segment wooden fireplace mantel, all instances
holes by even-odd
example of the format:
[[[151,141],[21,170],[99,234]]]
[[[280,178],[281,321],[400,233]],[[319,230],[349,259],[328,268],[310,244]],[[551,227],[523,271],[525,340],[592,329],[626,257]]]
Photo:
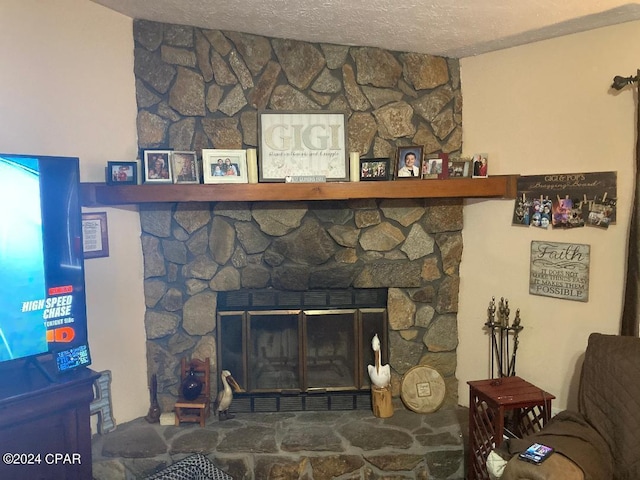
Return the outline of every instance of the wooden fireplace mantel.
[[[344,200],[355,199],[448,198],[516,198],[518,175],[499,175],[486,178],[461,178],[441,180],[402,180],[379,182],[279,183],[237,184],[178,184],[108,185],[101,183],[82,183],[82,202],[84,206],[98,206],[169,202],[266,201]]]

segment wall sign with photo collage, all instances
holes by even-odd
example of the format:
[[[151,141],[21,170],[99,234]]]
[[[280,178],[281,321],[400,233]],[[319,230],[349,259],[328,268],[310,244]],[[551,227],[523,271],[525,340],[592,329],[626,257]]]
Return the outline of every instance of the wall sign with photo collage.
[[[617,172],[596,172],[592,173],[579,173],[520,176],[517,183],[517,195],[511,224],[541,228],[572,228],[590,226],[605,229],[616,221],[617,183]]]

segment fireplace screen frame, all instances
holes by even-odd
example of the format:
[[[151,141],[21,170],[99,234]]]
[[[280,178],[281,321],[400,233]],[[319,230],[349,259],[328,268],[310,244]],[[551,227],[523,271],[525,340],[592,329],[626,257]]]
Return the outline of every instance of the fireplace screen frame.
[[[263,305],[256,309],[254,304],[241,308],[230,308],[234,302],[219,301],[217,316],[217,347],[218,369],[230,370],[233,376],[248,393],[257,395],[273,393],[283,395],[321,394],[325,392],[368,392],[371,388],[366,366],[374,363],[374,356],[371,346],[372,335],[377,334],[381,342],[381,362],[388,362],[388,320],[385,293],[378,298],[384,298],[384,305],[366,306],[341,305],[335,308],[312,306],[314,308],[284,308],[272,305]],[[342,332],[341,340],[331,344],[332,337],[337,331]],[[283,336],[296,339],[291,346],[283,340]],[[324,375],[328,383],[322,382]],[[267,374],[258,373],[260,369]]]
[[[365,367],[374,362],[370,339],[376,332],[381,341],[381,356],[384,363],[387,358],[387,308],[363,308],[314,310],[291,309],[287,310],[258,310],[218,312],[218,365],[220,369],[230,370],[235,379],[248,393],[260,393],[275,392],[287,395],[302,393],[320,393],[324,391],[348,391],[369,390],[371,386]],[[295,320],[297,343],[294,356],[284,354],[280,364],[290,359],[295,369],[295,381],[298,385],[270,386],[259,385],[259,381],[255,376],[256,365],[265,360],[256,355],[257,346],[255,342],[255,321],[262,319],[277,319],[287,317]],[[353,341],[353,351],[349,361],[343,359],[342,369],[346,368],[350,371],[345,384],[319,385],[313,381],[313,375],[309,369],[313,358],[331,368],[331,360],[321,355],[311,356],[308,348],[314,344],[314,339],[309,337],[310,324],[320,321],[319,317],[342,316],[351,320],[345,329],[350,331]],[[229,332],[241,332],[241,348],[228,348],[231,342],[238,342],[227,337]],[[228,323],[235,324],[229,329]]]

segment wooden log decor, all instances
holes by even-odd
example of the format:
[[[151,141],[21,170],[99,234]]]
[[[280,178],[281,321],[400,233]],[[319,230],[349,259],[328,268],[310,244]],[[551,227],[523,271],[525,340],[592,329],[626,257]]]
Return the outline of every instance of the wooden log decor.
[[[394,412],[392,401],[391,387],[389,386],[382,388],[371,386],[372,400],[372,405],[374,416],[381,418],[388,418],[393,416]]]

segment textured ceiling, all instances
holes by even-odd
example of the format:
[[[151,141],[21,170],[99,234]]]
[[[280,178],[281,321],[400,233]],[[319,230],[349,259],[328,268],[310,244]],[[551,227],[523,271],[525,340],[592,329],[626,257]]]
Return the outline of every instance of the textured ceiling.
[[[313,42],[379,47],[391,50],[424,53],[456,58],[461,58],[586,30],[640,19],[640,4],[613,0],[402,0],[240,0],[91,0],[133,18],[222,30],[233,31]]]

